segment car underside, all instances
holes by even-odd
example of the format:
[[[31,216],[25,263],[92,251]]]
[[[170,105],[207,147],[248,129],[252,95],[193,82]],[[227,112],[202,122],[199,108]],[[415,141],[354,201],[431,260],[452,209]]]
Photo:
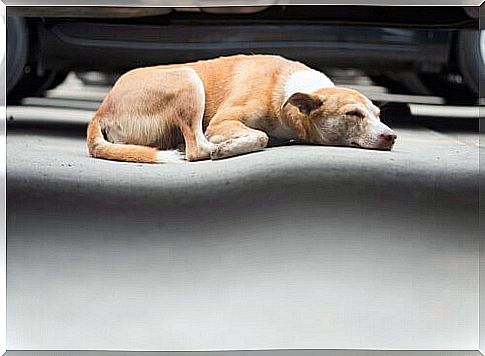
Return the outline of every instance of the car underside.
[[[322,70],[333,68],[357,68],[393,91],[417,94],[434,94],[446,97],[451,101],[474,101],[478,95],[479,63],[481,66],[478,8],[474,7],[313,6],[276,6],[157,8],[63,7],[8,7],[8,53],[11,60],[7,80],[9,97],[15,99],[30,95],[38,95],[57,84],[68,71],[93,70],[116,73],[135,67],[167,63],[178,63],[240,53],[256,53],[277,54],[301,61]]]

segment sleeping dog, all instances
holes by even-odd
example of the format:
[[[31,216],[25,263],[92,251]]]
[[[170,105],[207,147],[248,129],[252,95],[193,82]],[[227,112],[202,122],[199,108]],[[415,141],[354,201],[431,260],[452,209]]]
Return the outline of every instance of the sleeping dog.
[[[281,140],[300,140],[311,144],[348,146],[384,150],[391,150],[397,137],[391,129],[380,121],[378,108],[365,96],[354,90],[335,86],[327,76],[298,62],[271,55],[238,55],[184,64],[166,65],[135,69],[121,76],[107,95],[92,119],[87,130],[87,146],[91,156],[104,159],[148,163],[156,163],[164,161],[160,150],[172,149],[184,144],[186,160],[192,161],[223,158],[265,149],[270,137]]]

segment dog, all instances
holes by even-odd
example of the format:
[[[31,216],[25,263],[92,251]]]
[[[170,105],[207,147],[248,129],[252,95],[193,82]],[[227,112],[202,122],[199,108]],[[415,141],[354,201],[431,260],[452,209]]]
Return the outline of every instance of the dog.
[[[379,120],[379,108],[358,91],[336,86],[327,76],[299,62],[272,55],[237,55],[183,64],[164,65],[134,69],[121,76],[104,99],[87,128],[87,145],[90,156],[97,158],[144,163],[163,163],[163,155],[160,150],[174,149],[185,144],[185,156],[188,161],[223,158],[263,150],[267,145],[270,137],[280,140],[299,140],[310,144],[357,147],[382,150],[391,150],[397,137],[394,131]]]

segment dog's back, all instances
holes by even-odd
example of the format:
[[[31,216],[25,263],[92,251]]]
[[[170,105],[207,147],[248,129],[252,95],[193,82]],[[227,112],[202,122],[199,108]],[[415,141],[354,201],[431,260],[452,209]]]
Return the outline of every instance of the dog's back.
[[[277,55],[234,55],[184,64],[164,65],[139,69],[140,70],[150,70],[150,68],[162,68],[167,69],[172,68],[189,67],[194,69],[202,80],[205,91],[205,112],[204,116],[205,126],[220,108],[226,104],[246,106],[248,101],[252,101],[257,105],[273,110],[278,108],[276,104],[272,102],[275,96],[283,95],[284,80],[293,72],[310,68],[299,62],[292,61]],[[275,116],[275,112],[268,112],[267,116]]]

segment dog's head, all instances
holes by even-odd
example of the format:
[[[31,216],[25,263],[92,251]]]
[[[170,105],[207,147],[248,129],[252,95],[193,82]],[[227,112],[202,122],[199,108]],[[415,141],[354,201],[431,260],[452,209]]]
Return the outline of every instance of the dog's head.
[[[356,90],[338,87],[320,89],[310,94],[302,93],[296,93],[290,96],[282,108],[283,115],[300,137],[310,143],[328,145],[350,146],[373,149],[391,150],[397,137],[394,131],[380,121],[379,115],[380,111],[370,100]]]

